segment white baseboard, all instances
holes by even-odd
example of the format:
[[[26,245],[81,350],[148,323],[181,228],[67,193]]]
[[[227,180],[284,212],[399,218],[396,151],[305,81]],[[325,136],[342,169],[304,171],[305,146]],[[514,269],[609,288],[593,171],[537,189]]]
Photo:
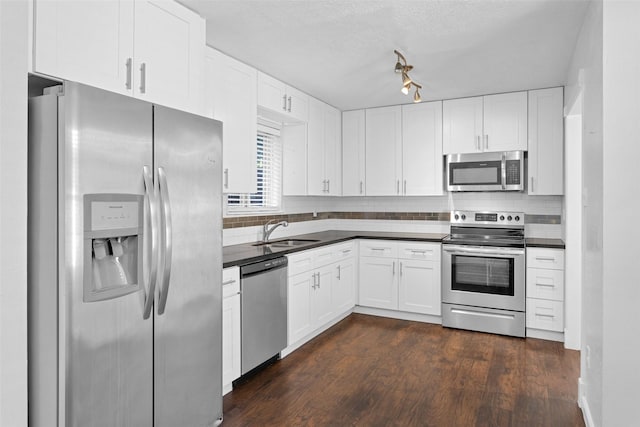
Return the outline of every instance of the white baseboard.
[[[228,383],[230,384],[223,385],[222,391],[223,395],[223,396],[227,394],[232,391],[233,388],[232,383]]]
[[[327,330],[335,325],[342,320],[349,316],[353,312],[353,308],[335,318],[330,322],[315,330],[299,340],[285,348],[280,354],[281,358],[284,358],[303,345],[309,341]]]
[[[441,316],[423,314],[399,311],[368,307],[360,306],[355,306],[354,313],[370,315],[412,321],[416,321],[425,323],[442,324],[442,320]]]
[[[578,381],[578,404],[582,411],[583,415],[583,419],[586,427],[595,427],[594,423],[586,396],[586,385],[581,377]]]
[[[542,330],[538,329],[526,328],[526,338],[535,338],[540,339],[560,342],[564,342],[564,333],[560,332]]]

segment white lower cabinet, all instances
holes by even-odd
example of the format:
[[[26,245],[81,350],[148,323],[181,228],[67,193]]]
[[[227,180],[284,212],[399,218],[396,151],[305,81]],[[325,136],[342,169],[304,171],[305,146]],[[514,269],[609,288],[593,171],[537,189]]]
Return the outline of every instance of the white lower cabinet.
[[[360,244],[359,297],[358,304],[362,306],[434,315],[441,315],[441,290],[440,243],[391,241],[361,240]]]
[[[564,249],[538,248],[527,248],[527,262],[526,285],[527,289],[526,312],[526,328],[531,329],[562,333],[564,329]]]
[[[355,304],[355,260],[354,242],[348,242],[287,255],[289,264],[288,291],[288,346],[298,343],[306,337],[310,339],[310,335],[341,315],[352,309]]]
[[[223,372],[222,376],[223,388],[223,393],[228,393],[232,388],[232,382],[241,376],[241,329],[240,327],[241,317],[239,267],[231,267],[223,270],[223,276],[222,289],[223,297],[222,312],[223,310],[222,323],[223,327],[222,334],[222,366]]]

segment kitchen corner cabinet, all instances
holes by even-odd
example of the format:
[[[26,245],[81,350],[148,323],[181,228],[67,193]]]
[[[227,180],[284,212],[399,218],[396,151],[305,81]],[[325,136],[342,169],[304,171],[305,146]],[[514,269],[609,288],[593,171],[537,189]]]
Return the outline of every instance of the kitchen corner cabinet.
[[[352,309],[355,304],[355,295],[354,242],[348,242],[288,255],[289,266],[288,273],[288,346],[295,344],[312,333],[330,322],[337,317]]]
[[[508,93],[457,99],[443,101],[443,154],[510,151],[517,150],[527,150],[527,92],[513,92]]]
[[[364,196],[365,170],[365,109],[342,112],[342,196]]]
[[[443,195],[442,122],[442,101],[402,105],[402,194],[410,196]]]
[[[254,193],[257,187],[256,176],[257,95],[257,70],[221,53],[207,46],[206,51],[206,87],[205,112],[207,116],[223,122],[223,193]]]
[[[562,195],[564,191],[563,169],[564,139],[563,116],[563,87],[529,91],[528,98],[528,133],[529,137],[528,150],[528,173],[529,177],[528,188],[528,195]]]
[[[320,101],[310,97],[309,102],[307,136],[307,195],[336,196],[341,194],[341,162],[337,161],[340,157],[340,142],[341,116],[338,110]]]
[[[360,244],[360,275],[359,298],[358,304],[362,306],[426,314],[441,315],[441,302],[440,245],[435,243],[362,240]]]
[[[153,0],[127,0],[103,2],[56,2],[35,0],[34,6],[33,72],[66,80],[70,80],[179,109],[202,114],[203,109],[205,26],[204,19],[176,2]]]
[[[223,326],[222,341],[222,372],[223,394],[231,391],[233,381],[241,376],[241,332],[240,279],[238,267],[231,267],[223,270],[222,295],[223,293],[222,314],[222,322]]]
[[[365,140],[366,148],[365,195],[370,196],[380,196],[401,195],[402,144],[402,127],[401,106],[396,106],[367,109],[365,115]]]
[[[266,115],[272,118],[285,123],[296,122],[306,122],[308,119],[308,109],[309,97],[302,92],[268,75],[258,71],[258,106],[267,111]]]

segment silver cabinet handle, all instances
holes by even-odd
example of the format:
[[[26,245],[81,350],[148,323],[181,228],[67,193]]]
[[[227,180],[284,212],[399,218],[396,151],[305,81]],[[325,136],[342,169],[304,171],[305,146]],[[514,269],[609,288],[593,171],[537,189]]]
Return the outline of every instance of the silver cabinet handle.
[[[532,177],[530,178],[531,184],[530,192],[531,190],[531,192],[535,192],[534,187],[534,177]]]
[[[327,193],[330,193],[330,181],[328,178],[327,183]]]
[[[142,94],[146,93],[146,64],[142,63],[140,67],[140,93]]]
[[[341,251],[343,252],[341,253],[346,254],[351,253],[352,250],[350,249],[346,249]]]
[[[395,271],[396,263],[397,262],[393,261],[392,268],[392,275],[396,276],[395,275]]]
[[[403,274],[403,264],[404,263],[400,262],[399,263],[400,270],[399,271],[401,277]]]
[[[489,149],[488,136],[489,135],[485,135],[485,150],[488,150]]]
[[[535,259],[541,261],[555,261],[555,259],[554,257],[536,256]]]
[[[326,185],[327,181],[325,180],[322,181],[323,185],[323,193],[326,192],[327,192]]]
[[[287,111],[290,112],[292,111],[292,98],[290,95],[288,98],[288,107]]]
[[[553,284],[541,283],[536,282],[535,285],[538,286],[543,287],[554,288],[557,287]]]
[[[403,194],[406,195],[407,193],[407,180],[404,180],[403,185]]]
[[[236,280],[234,279],[229,279],[231,280],[224,281],[223,280],[222,285],[225,286],[236,282]]]
[[[132,78],[132,59],[133,58],[129,57],[126,62],[126,79],[125,86],[127,90],[131,90]]]
[[[286,94],[284,94],[283,97],[283,109],[285,112],[287,108],[286,107]]]
[[[224,170],[224,188],[227,189],[229,188],[229,170],[230,169],[226,168]]]
[[[337,269],[338,273],[337,278],[339,280],[341,280],[341,266],[339,265],[338,264]]]
[[[172,240],[172,229],[171,210],[167,182],[166,174],[163,167],[158,167],[157,171],[158,179],[159,193],[161,198],[162,210],[162,228],[164,232],[164,253],[162,259],[162,275],[161,286],[159,291],[158,314],[162,315],[165,311],[170,281],[171,270],[172,250],[173,243]]]
[[[363,194],[363,181],[360,181],[360,194]]]
[[[477,151],[481,151],[481,149],[480,136],[478,136],[480,135],[476,136],[476,147]]]
[[[556,316],[554,315],[538,313],[535,313],[535,316],[538,317],[551,318],[555,318]]]
[[[318,286],[316,287],[320,288],[321,286],[321,276],[319,272],[317,274],[316,272],[318,279]]]
[[[386,249],[384,248],[377,248],[373,247],[375,248],[370,248],[370,250],[375,251],[383,251]]]
[[[142,289],[144,293],[143,319],[149,318],[152,309],[156,286],[158,265],[158,225],[157,200],[156,202],[151,169],[147,166],[143,166],[143,178],[145,190],[145,196],[149,204],[149,214],[151,226],[150,234],[151,242],[151,261],[150,270],[148,278],[148,286]]]
[[[397,180],[397,194],[400,194],[400,180]]]

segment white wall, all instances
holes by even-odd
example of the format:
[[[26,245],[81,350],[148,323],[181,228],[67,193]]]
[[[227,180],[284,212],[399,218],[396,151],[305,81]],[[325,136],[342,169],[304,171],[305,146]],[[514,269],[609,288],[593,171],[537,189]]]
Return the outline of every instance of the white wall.
[[[603,376],[602,403],[602,426],[638,425],[639,416],[637,406],[640,401],[640,370],[638,366],[640,351],[640,322],[637,317],[640,304],[640,284],[636,268],[640,259],[640,229],[628,226],[637,223],[637,214],[640,207],[638,183],[638,176],[640,153],[640,37],[640,1],[605,1],[603,11],[603,235],[602,243],[603,265],[603,337],[602,372]]]
[[[603,291],[602,243],[603,209],[602,183],[603,169],[602,159],[603,149],[602,120],[602,0],[595,0],[590,5],[577,44],[568,74],[565,95],[565,102],[567,106],[573,105],[580,93],[579,76],[583,75],[583,133],[582,137],[583,151],[583,211],[582,248],[583,264],[582,311],[583,315],[582,334],[580,403],[588,423],[598,426],[602,426],[602,391],[603,371],[602,367],[603,315],[602,303]]]
[[[27,308],[26,301],[27,271],[26,267],[27,219],[27,2],[0,0],[0,7],[0,293],[0,426],[18,427],[27,425]]]

